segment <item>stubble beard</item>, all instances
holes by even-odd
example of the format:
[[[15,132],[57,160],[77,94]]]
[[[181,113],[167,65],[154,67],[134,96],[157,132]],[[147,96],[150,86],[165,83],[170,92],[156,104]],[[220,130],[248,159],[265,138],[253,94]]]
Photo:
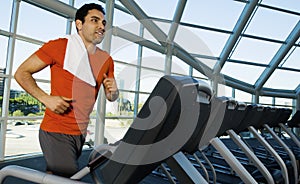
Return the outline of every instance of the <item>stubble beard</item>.
[[[102,38],[97,38],[92,41],[92,42],[94,45],[98,45],[99,44],[103,41],[104,37],[100,37]]]

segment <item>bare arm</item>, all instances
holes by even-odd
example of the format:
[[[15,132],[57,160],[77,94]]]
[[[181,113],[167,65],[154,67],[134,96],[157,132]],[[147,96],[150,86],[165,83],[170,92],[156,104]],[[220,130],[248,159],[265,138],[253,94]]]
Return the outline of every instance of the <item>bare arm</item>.
[[[48,94],[38,86],[35,80],[32,75],[37,72],[41,71],[43,69],[48,66],[48,65],[41,60],[34,54],[33,54],[21,64],[15,73],[14,77],[20,86],[28,93],[37,99],[41,102],[48,108],[52,111],[56,113],[61,114],[66,112],[70,106],[69,102],[72,100],[65,97],[57,96],[52,96]]]

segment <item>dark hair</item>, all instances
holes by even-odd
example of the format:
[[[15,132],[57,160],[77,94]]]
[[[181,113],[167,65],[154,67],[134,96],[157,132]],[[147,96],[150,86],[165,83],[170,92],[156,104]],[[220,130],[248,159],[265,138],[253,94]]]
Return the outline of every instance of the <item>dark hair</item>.
[[[84,23],[86,15],[87,15],[89,10],[93,10],[94,9],[98,10],[104,14],[105,16],[105,12],[104,9],[101,5],[93,3],[89,3],[91,4],[85,4],[77,10],[77,11],[75,15],[75,21],[78,20],[79,20],[83,23]]]

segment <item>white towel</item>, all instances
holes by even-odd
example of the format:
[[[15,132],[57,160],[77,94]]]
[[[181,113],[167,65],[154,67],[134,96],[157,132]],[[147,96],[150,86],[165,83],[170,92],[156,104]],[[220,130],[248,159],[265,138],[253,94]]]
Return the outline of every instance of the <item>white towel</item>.
[[[80,36],[76,33],[71,35],[67,35],[66,38],[68,39],[65,56],[63,69],[64,69],[68,71],[78,78],[93,86],[96,86],[96,82],[92,72],[89,60],[87,51],[83,42]]]

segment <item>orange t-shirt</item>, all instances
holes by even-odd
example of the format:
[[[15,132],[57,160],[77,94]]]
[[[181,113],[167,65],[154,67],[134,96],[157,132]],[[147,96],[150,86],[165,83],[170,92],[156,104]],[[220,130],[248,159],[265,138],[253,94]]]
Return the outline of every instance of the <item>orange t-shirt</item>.
[[[89,116],[92,111],[101,85],[103,80],[103,74],[106,73],[110,77],[114,77],[114,64],[112,58],[107,52],[103,51],[98,48],[94,54],[89,54],[89,60],[92,71],[96,81],[96,86],[93,86],[81,80],[69,72],[63,69],[65,53],[68,39],[62,38],[53,40],[52,40],[42,46],[35,54],[44,62],[50,66],[51,72],[51,95],[62,96],[73,99],[71,110],[68,113],[61,115],[55,113],[46,108],[45,114],[40,128],[45,131],[68,134],[75,135],[85,134],[86,132],[89,121]]]

